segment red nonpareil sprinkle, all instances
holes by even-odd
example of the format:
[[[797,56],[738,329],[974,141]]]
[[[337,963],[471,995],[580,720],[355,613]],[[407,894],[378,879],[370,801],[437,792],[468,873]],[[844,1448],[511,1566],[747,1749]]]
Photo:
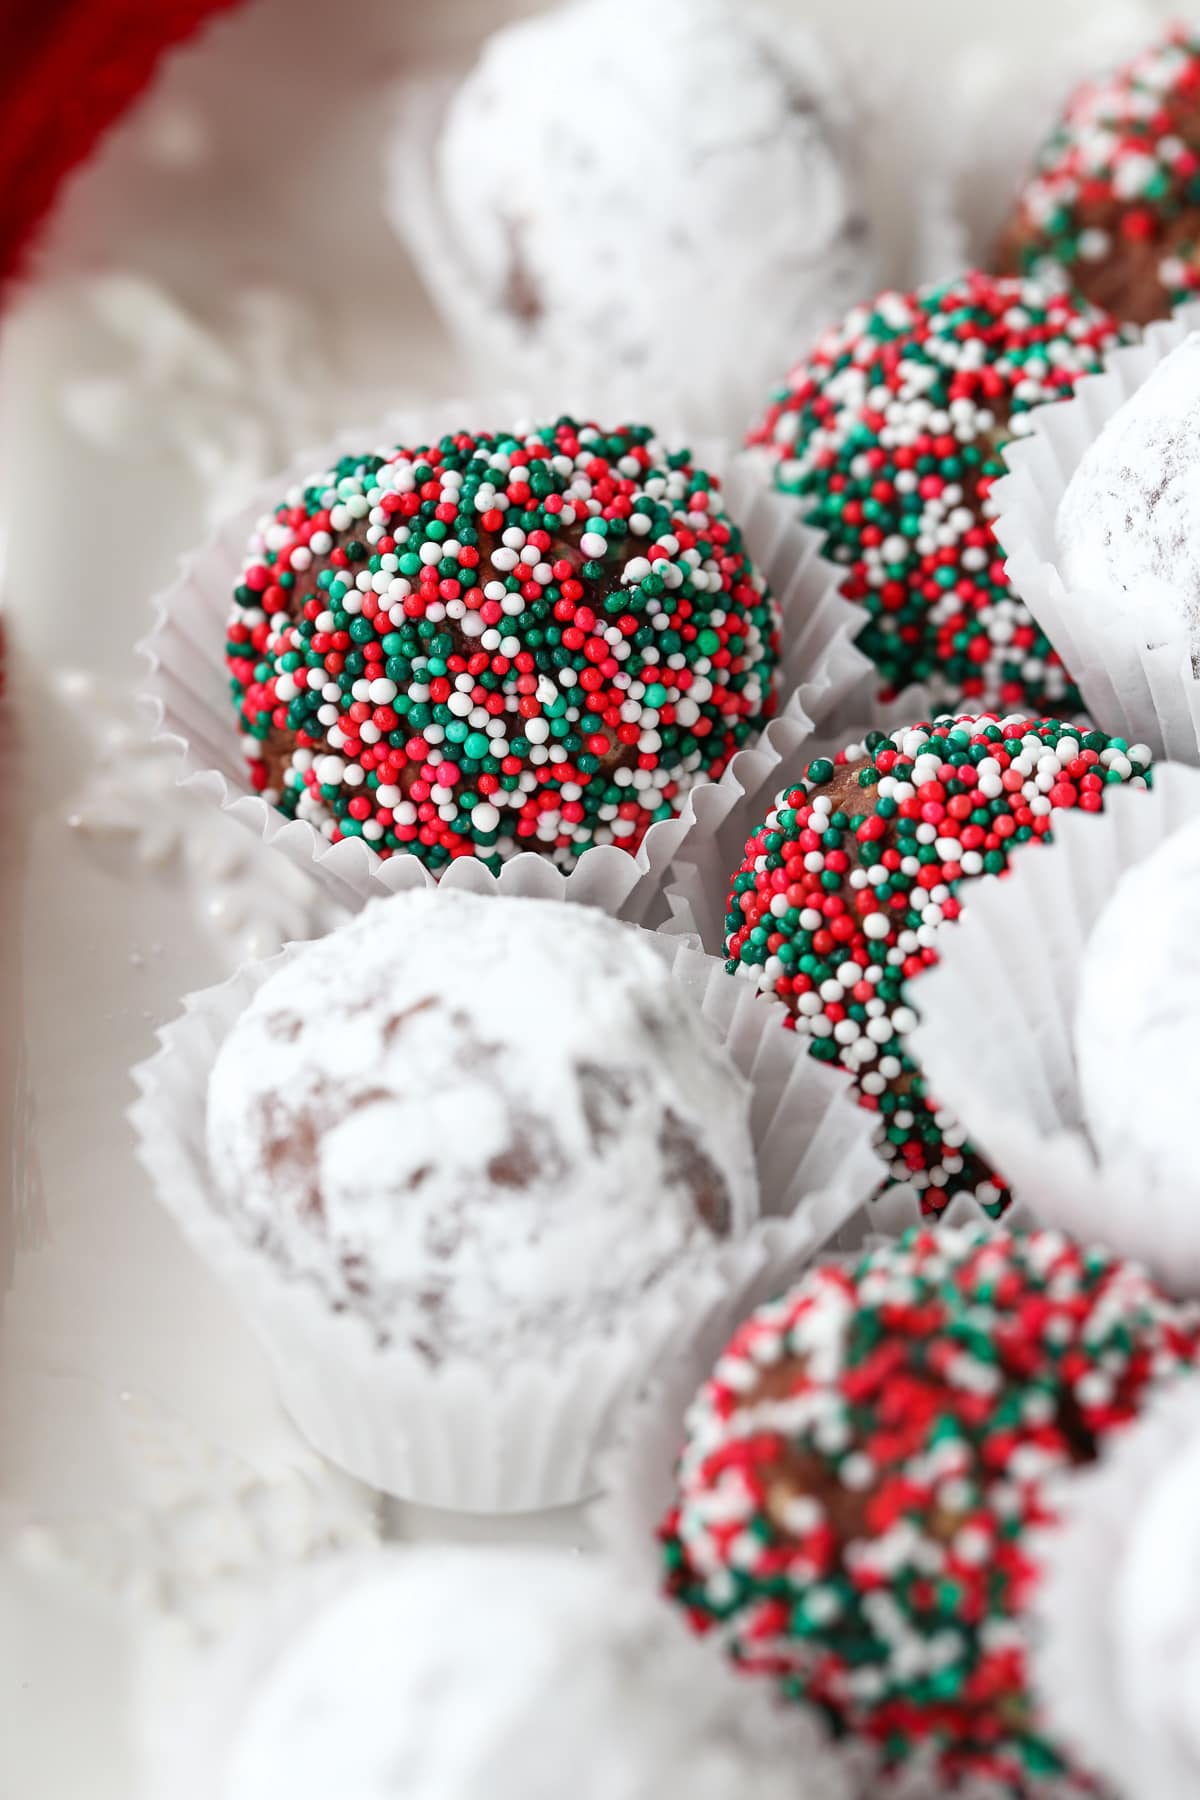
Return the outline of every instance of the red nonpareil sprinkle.
[[[940,1226],[918,1230],[857,1260],[816,1269],[741,1326],[687,1415],[676,1502],[662,1525],[668,1588],[700,1631],[715,1632],[740,1668],[777,1681],[787,1696],[818,1707],[838,1730],[868,1738],[891,1767],[931,1754],[941,1778],[990,1777],[1014,1793],[1094,1791],[1048,1739],[1026,1676],[1028,1601],[1039,1576],[1029,1532],[1053,1522],[1053,1482],[1138,1416],[1153,1393],[1194,1367],[1200,1345],[1200,1308],[1171,1302],[1137,1267],[1051,1232],[1014,1233]]]
[[[825,553],[845,569],[842,593],[864,611],[858,643],[879,669],[882,698],[892,698],[914,682],[926,684],[939,704],[985,710],[1071,713],[1079,705],[1069,677],[1009,583],[992,537],[992,483],[1005,472],[1001,446],[1027,429],[1031,408],[1071,393],[1078,379],[1101,368],[1104,352],[1122,340],[1114,318],[1045,285],[970,272],[950,284],[909,294],[885,292],[824,334],[779,390],[748,441],[769,457],[775,484],[826,537]]]

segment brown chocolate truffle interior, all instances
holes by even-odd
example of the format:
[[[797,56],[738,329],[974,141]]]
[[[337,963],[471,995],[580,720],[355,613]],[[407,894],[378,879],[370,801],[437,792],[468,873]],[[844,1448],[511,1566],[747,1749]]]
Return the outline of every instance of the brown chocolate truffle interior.
[[[844,1553],[853,1545],[869,1542],[876,1536],[869,1519],[872,1487],[850,1489],[840,1482],[831,1463],[803,1445],[781,1438],[768,1472],[763,1477],[763,1506],[780,1541],[795,1541],[788,1520],[796,1500],[812,1499],[834,1532],[837,1573],[850,1580]],[[792,1357],[763,1370],[740,1404],[749,1412],[760,1403],[785,1400],[806,1386],[808,1366],[803,1358]],[[1098,1446],[1073,1393],[1065,1388],[1056,1397],[1056,1423],[1075,1466],[1095,1461]],[[1010,1696],[999,1710],[991,1699],[978,1701],[972,1709],[982,1717],[1000,1717],[1009,1728],[1017,1729],[1026,1724],[1035,1710],[1026,1695]],[[922,1520],[924,1530],[939,1542],[950,1544],[970,1516],[941,1507]]]

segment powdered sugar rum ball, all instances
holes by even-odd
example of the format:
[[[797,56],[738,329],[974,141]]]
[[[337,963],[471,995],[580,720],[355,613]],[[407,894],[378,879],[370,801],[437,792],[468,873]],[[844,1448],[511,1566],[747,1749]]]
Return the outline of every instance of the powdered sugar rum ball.
[[[715,777],[774,711],[779,611],[721,503],[718,480],[638,424],[610,432],[563,416],[554,424],[499,433],[459,432],[432,445],[345,456],[292,489],[259,523],[234,595],[226,652],[253,785],[287,816],[307,820],[329,841],[358,836],[381,857],[411,853],[437,873],[458,857],[476,857],[493,870],[519,849],[538,850],[566,870],[593,844],[637,850],[652,822],[675,815],[696,783]]]
[[[948,708],[1068,714],[1080,708],[1069,674],[1009,582],[993,531],[992,485],[1005,473],[1002,446],[1028,429],[1031,408],[1071,394],[1080,376],[1100,370],[1104,352],[1121,340],[1113,318],[1045,285],[969,272],[948,284],[910,294],[888,292],[848,313],[793,369],[749,440],[767,455],[776,487],[795,498],[806,520],[826,534],[825,553],[847,569],[842,593],[864,609],[859,646],[876,664],[885,701],[917,682]]]
[[[1089,1467],[1058,1488],[1058,1515],[1040,1548],[1044,1573],[1035,1596],[1036,1626],[1032,1672],[1039,1699],[1055,1731],[1119,1795],[1154,1795],[1156,1800],[1191,1800],[1200,1787],[1200,1739],[1196,1701],[1200,1656],[1200,1549],[1195,1530],[1196,1495],[1200,1481],[1200,1382],[1193,1379],[1172,1386]]]
[[[209,1080],[208,1135],[211,1170],[234,1226],[282,1270],[310,1281],[331,1307],[362,1315],[381,1342],[408,1344],[435,1364],[457,1355],[502,1361],[543,1355],[618,1331],[652,1291],[748,1228],[758,1209],[747,1087],[696,1005],[643,935],[588,907],[434,891],[377,900],[350,924],[300,949],[264,983],[221,1047]]]
[[[248,1700],[228,1758],[228,1779],[214,1800],[553,1800],[691,1800],[850,1800],[850,1789],[814,1721],[788,1713],[732,1675],[720,1658],[693,1641],[667,1606],[600,1560],[544,1550],[438,1548],[397,1550],[356,1566],[350,1583],[274,1646]]]
[[[880,1144],[893,1181],[912,1184],[926,1213],[940,1213],[958,1192],[973,1195],[990,1213],[1008,1205],[1008,1190],[973,1148],[955,1116],[938,1104],[908,1046],[918,1018],[920,974],[938,961],[940,939],[968,903],[972,881],[1005,872],[1015,847],[1049,839],[1055,810],[1099,811],[1113,785],[1147,784],[1148,750],[1051,719],[946,717],[849,744],[834,758],[814,758],[747,841],[742,865],[733,874],[725,921],[728,970],[762,981],[765,999],[786,1008],[786,1022],[807,1037],[812,1055],[847,1070],[863,1105],[880,1115]]]
[[[1169,645],[1200,674],[1200,333],[1192,333],[1161,362],[1132,396],[1111,416],[1082,459],[1061,499],[1056,522],[1059,570],[1067,589],[1086,593],[1088,613],[1099,629],[1118,630],[1151,649]]]
[[[1075,1024],[1075,1043],[1082,1108],[1091,1137],[1101,1157],[1134,1165],[1144,1174],[1146,1204],[1159,1189],[1181,1199],[1190,1194],[1200,1209],[1200,1171],[1197,1164],[1194,1116],[1200,1077],[1200,826],[1190,824],[1173,833],[1149,858],[1128,870],[1091,933],[1083,959]]]
[[[950,1792],[961,1777],[992,1779],[988,1791],[1022,1796],[1094,1792],[1085,1779],[1076,1784],[1029,1689],[1029,1612],[1039,1573],[1030,1535],[1052,1519],[1055,1478],[1086,1462],[1196,1362],[1200,1311],[1170,1302],[1136,1266],[1048,1231],[1024,1234],[944,1225],[917,1230],[860,1258],[817,1268],[741,1326],[688,1413],[676,1504],[664,1524],[668,1585],[700,1630],[717,1636],[737,1664],[824,1711],[838,1730],[871,1740],[896,1770],[932,1752]]]
[[[488,313],[499,313],[530,352],[590,395],[640,379],[696,405],[731,389],[733,423],[776,369],[877,282],[877,251],[864,205],[853,108],[831,57],[801,24],[757,0],[578,0],[496,33],[451,102],[437,146],[434,168],[442,226],[462,280],[474,294],[485,346]],[[398,184],[421,177],[402,163],[394,172]]]

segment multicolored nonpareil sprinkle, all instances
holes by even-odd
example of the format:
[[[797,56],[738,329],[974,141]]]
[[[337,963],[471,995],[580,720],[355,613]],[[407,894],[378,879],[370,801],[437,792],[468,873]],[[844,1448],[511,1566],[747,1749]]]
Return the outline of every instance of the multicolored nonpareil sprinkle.
[[[748,441],[769,453],[776,487],[796,497],[808,522],[826,533],[826,554],[847,569],[842,593],[867,615],[858,643],[880,671],[882,699],[892,699],[912,683],[925,683],[938,704],[974,703],[982,709],[1075,710],[1079,702],[1065,670],[1005,576],[1004,558],[992,534],[990,488],[1006,472],[999,450],[1027,428],[1032,407],[1070,394],[1080,376],[1100,369],[1103,352],[1121,340],[1116,321],[1088,306],[1033,283],[970,273],[949,285],[912,294],[885,293],[821,337],[807,361],[797,366]]]
[[[953,1116],[937,1106],[905,1041],[916,1024],[909,984],[938,959],[939,934],[961,913],[960,890],[972,878],[1003,873],[1017,845],[1048,840],[1055,809],[1101,810],[1106,788],[1117,784],[1147,785],[1148,748],[1051,720],[985,717],[940,718],[847,746],[835,759],[813,759],[801,780],[781,793],[763,825],[751,836],[728,898],[725,945],[729,972],[750,975],[787,1008],[787,1023],[809,1038],[811,1054],[850,1072],[863,1105],[879,1112],[881,1141],[893,1181],[913,1184],[927,1213],[940,1213],[957,1192],[971,1193],[990,1213],[1004,1209],[1009,1194],[970,1146]]]
[[[1142,323],[1167,315],[1174,306],[1200,293],[1200,38],[1179,27],[1116,72],[1082,86],[1070,100],[1062,119],[1042,150],[999,248],[1001,264],[1032,273],[1063,269],[1078,290],[1119,317]]]
[[[1138,1268],[1049,1232],[1017,1234],[942,1226],[921,1229],[852,1263],[820,1267],[741,1326],[688,1413],[676,1504],[662,1526],[668,1588],[700,1631],[715,1631],[738,1665],[776,1680],[786,1695],[819,1706],[837,1731],[869,1738],[892,1768],[933,1752],[946,1779],[981,1775],[1028,1796],[1064,1772],[1059,1752],[1045,1737],[1026,1679],[1026,1607],[1038,1572],[1025,1545],[1028,1530],[1053,1521],[1048,1485],[1065,1470],[1093,1459],[1106,1436],[1134,1419],[1152,1393],[1194,1364],[1200,1344],[1200,1309],[1171,1303]]]
[[[494,870],[516,850],[536,849],[567,870],[594,844],[637,850],[651,824],[677,813],[690,787],[719,773],[771,714],[778,649],[778,610],[720,502],[718,481],[638,425],[609,432],[563,417],[554,425],[496,435],[461,432],[430,446],[347,457],[293,490],[260,524],[234,595],[227,656],[254,785],[287,815],[310,821],[329,841],[358,836],[382,857],[410,852],[437,873],[458,857],[476,857]]]

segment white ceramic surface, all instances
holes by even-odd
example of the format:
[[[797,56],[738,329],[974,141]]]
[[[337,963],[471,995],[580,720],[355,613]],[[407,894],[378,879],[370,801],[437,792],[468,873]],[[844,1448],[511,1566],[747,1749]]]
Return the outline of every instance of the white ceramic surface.
[[[9,717],[0,738],[5,855],[0,876],[0,975],[6,981],[0,1047],[3,1155],[13,1177],[0,1190],[0,1800],[151,1800],[139,1766],[134,1695],[147,1664],[164,1708],[195,1639],[214,1632],[252,1593],[256,1571],[374,1531],[374,1501],[313,1460],[278,1412],[260,1351],[153,1201],[131,1155],[128,1072],[183,993],[221,979],[241,955],[321,927],[323,903],[244,832],[174,792],[160,762],[140,748],[127,708],[148,600],[232,489],[267,472],[301,441],[352,417],[454,390],[459,376],[414,279],[382,226],[373,172],[395,80],[469,48],[490,20],[536,9],[533,0],[467,0],[425,9],[373,0],[259,0],[176,60],[147,102],[70,192],[38,275],[9,312],[0,341],[0,509],[8,539]],[[806,0],[807,16],[843,37],[877,101],[877,178],[894,200],[896,275],[912,260],[906,224],[918,155],[949,109],[954,57],[1042,59],[1049,18],[1064,36],[1093,10],[1084,0],[1013,0],[1001,10],[941,0],[899,9],[883,0]],[[401,1536],[500,1532],[405,1512],[387,1522]],[[582,1525],[571,1515],[503,1527],[505,1534],[582,1541]]]

